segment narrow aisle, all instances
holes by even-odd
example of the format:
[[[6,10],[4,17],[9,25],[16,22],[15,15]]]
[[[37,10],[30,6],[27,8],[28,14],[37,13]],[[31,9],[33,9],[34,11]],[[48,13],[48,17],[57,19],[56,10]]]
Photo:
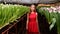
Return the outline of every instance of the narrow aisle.
[[[44,16],[42,16],[40,14],[38,14],[39,16],[38,16],[38,26],[39,26],[39,31],[40,31],[40,34],[49,34],[49,28],[48,27],[49,27],[48,23],[46,22],[46,20]],[[22,22],[22,24],[19,24],[22,25],[19,31],[20,31],[19,33],[21,34],[27,34],[28,31],[26,30],[26,26],[25,25],[26,25],[26,19],[27,17],[25,16],[25,18],[23,18],[23,20],[21,21]],[[33,33],[33,34],[38,34],[38,33]],[[24,23],[24,26],[23,26],[23,23]],[[25,21],[24,21],[25,20]],[[25,23],[24,23],[25,22]],[[20,26],[19,26],[20,27]],[[21,30],[22,29],[22,30]],[[30,33],[31,34],[31,33]]]

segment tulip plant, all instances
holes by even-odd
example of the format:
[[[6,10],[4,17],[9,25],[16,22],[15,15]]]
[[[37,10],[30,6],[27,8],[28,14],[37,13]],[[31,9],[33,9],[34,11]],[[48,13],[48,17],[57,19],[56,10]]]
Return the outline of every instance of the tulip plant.
[[[29,7],[21,5],[15,5],[7,4],[3,5],[5,4],[0,4],[0,29],[9,24],[9,23],[14,21],[22,16],[28,12],[29,12]]]
[[[57,25],[57,33],[60,34],[60,8],[59,11],[57,11],[59,10],[54,7],[43,8],[39,7],[41,8],[38,7],[37,9],[39,10],[37,11],[43,15],[45,15],[46,19],[47,19],[49,24],[50,24],[49,28],[51,31],[53,27]]]

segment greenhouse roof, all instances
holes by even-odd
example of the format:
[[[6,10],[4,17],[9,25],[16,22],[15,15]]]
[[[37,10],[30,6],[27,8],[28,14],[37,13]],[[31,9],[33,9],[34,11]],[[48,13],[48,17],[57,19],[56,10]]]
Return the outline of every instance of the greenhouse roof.
[[[34,4],[41,3],[55,3],[60,1],[60,0],[0,0],[0,2],[4,2],[13,3],[18,3],[22,4],[20,3],[25,4],[29,4],[36,3]]]

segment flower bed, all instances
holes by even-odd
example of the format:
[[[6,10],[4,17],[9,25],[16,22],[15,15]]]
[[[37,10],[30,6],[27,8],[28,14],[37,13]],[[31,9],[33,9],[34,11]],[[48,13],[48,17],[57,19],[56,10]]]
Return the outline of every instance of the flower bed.
[[[49,24],[50,24],[49,28],[52,33],[52,30],[54,27],[58,29],[57,30],[55,33],[58,32],[56,33],[60,34],[60,24],[59,26],[60,22],[60,12],[59,14],[60,11],[56,10],[58,9],[54,7],[38,7],[37,9],[40,14],[41,12],[41,15],[45,15],[46,18]],[[58,27],[56,27],[56,26],[57,26]]]
[[[29,7],[21,5],[13,5],[9,4],[8,6],[8,4],[4,5],[5,4],[0,4],[0,29],[12,22],[13,24],[13,21],[18,21],[16,19],[20,18],[22,16],[28,12],[29,12]]]

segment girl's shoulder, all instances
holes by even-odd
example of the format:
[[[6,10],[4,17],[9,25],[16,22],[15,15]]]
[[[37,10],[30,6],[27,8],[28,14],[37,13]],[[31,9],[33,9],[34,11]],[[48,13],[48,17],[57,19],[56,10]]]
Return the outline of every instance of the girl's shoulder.
[[[36,14],[37,15],[38,15],[37,11]]]

